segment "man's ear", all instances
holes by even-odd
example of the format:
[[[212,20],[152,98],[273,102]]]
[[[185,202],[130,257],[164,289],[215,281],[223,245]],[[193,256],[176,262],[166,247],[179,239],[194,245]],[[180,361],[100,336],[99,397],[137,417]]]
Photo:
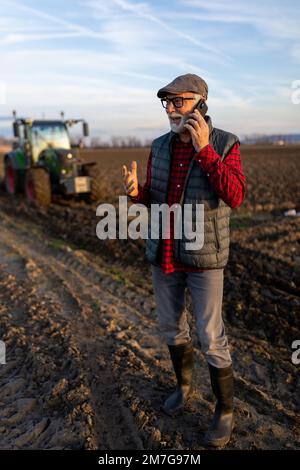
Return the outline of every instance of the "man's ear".
[[[198,97],[197,101],[196,106],[198,105],[200,101],[204,101],[204,102],[206,101],[206,97],[205,97],[202,95],[197,95],[197,99]]]

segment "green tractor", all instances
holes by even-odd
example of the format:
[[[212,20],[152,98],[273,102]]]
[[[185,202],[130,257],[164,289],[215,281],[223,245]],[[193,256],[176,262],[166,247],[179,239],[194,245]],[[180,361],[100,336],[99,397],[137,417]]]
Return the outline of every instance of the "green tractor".
[[[84,137],[88,136],[88,125],[83,119],[72,119],[64,120],[61,112],[62,120],[46,120],[22,118],[16,118],[16,113],[14,112],[13,132],[16,139],[12,150],[4,156],[5,180],[5,188],[9,194],[14,195],[18,192],[24,192],[29,203],[40,205],[50,205],[52,193],[59,193],[65,195],[73,195],[82,194],[87,201],[96,202],[101,199],[101,170],[95,161],[85,162],[80,159],[79,149],[71,146],[69,128],[81,122],[83,127],[83,133]]]

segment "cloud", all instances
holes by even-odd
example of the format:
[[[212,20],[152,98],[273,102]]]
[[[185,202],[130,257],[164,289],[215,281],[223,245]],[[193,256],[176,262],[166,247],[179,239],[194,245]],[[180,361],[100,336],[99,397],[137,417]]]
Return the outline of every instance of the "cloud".
[[[295,61],[300,61],[300,45],[295,45],[292,49],[291,54],[293,59],[297,60]]]
[[[81,25],[74,22],[68,21],[63,19],[58,16],[55,16],[40,10],[40,9],[30,7],[21,3],[17,2],[4,0],[0,0],[0,5],[2,5],[21,11],[30,15],[33,15],[41,19],[68,29],[75,33],[96,39],[103,39],[103,35],[91,29]],[[26,38],[24,35],[24,41]]]
[[[270,0],[246,2],[242,0],[233,0],[226,2],[216,0],[209,2],[202,0],[182,0],[182,4],[186,7],[194,7],[196,11],[181,12],[182,17],[198,20],[227,23],[249,24],[255,26],[263,35],[286,39],[300,39],[299,16],[299,6],[298,2],[288,1],[285,2]]]
[[[224,64],[230,60],[230,56],[219,49],[208,44],[203,41],[199,41],[192,35],[184,31],[180,28],[176,28],[171,25],[169,21],[167,22],[161,19],[157,14],[153,13],[150,7],[147,3],[132,3],[126,0],[111,0],[111,3],[115,5],[125,12],[129,12],[140,18],[158,26],[158,34],[164,29],[169,35],[169,39],[172,40],[175,36],[186,42],[198,47],[203,51],[210,54],[209,59]],[[97,11],[98,7],[102,11],[103,7],[103,3],[100,1],[91,0],[88,4]],[[144,28],[144,33],[147,34],[147,28]]]
[[[288,99],[289,84],[299,77],[297,65],[300,59],[298,17],[299,7],[289,1],[283,2],[264,0],[249,3],[233,0],[229,3],[218,0],[205,1],[201,0],[173,0],[172,7],[166,2],[141,2],[137,0],[104,0],[73,1],[29,2],[0,0],[1,15],[0,26],[1,80],[6,86],[6,102],[0,111],[7,113],[14,107],[29,114],[57,113],[64,107],[68,113],[79,113],[91,121],[92,126],[116,134],[125,132],[154,133],[167,126],[165,115],[156,96],[157,90],[178,75],[189,72],[198,74],[208,82],[209,90],[208,106],[212,116],[224,120],[224,128],[233,130],[248,127],[248,133],[259,124],[266,129],[279,126],[278,111],[285,117],[285,126],[293,125],[295,117],[295,106],[292,111]],[[255,113],[262,113],[256,121]],[[59,5],[59,15],[55,12]]]
[[[128,58],[119,54],[93,51],[87,51],[83,49],[71,49],[51,49],[43,50],[25,49],[13,51],[7,51],[1,54],[1,62],[3,69],[2,76],[9,82],[22,74],[23,79],[42,81],[52,87],[55,83],[56,77],[63,76],[68,77],[69,82],[78,81],[97,81],[99,76],[106,78],[112,89],[115,83],[128,83],[130,78],[140,81],[138,88],[153,88],[152,82],[157,82],[155,88],[160,84],[162,80],[167,80],[168,78],[150,73],[143,66],[147,61],[147,57],[137,56],[136,59],[142,65],[142,72],[134,71],[133,67],[129,67]],[[47,63],[47,68],[37,66],[42,63]],[[151,61],[151,55],[148,61]],[[32,71],[36,71],[35,75]]]
[[[76,32],[55,32],[57,33],[53,33],[25,34],[8,34],[0,41],[0,45],[6,45],[20,43],[24,44],[26,42],[38,41],[38,42],[42,41],[46,41],[56,39],[61,39],[72,38],[77,37],[83,34]]]

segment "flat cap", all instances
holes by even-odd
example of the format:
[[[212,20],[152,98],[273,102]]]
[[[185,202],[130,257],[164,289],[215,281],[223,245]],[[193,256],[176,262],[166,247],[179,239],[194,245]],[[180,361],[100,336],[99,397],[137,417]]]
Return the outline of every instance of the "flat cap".
[[[176,94],[184,92],[192,92],[203,95],[207,98],[208,92],[208,87],[206,82],[200,77],[194,74],[187,74],[176,77],[171,83],[160,89],[157,93],[158,98],[163,98],[169,93]]]

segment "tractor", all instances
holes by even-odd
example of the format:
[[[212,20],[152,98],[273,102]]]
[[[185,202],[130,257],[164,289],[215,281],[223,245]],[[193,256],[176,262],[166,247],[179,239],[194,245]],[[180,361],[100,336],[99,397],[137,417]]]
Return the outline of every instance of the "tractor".
[[[64,119],[63,111],[60,119],[54,120],[21,118],[17,118],[15,112],[13,112],[14,119],[13,124],[13,132],[15,140],[12,150],[4,156],[5,182],[6,191],[13,196],[18,192],[24,192],[29,203],[46,206],[51,203],[51,197],[53,193],[65,195],[82,195],[85,200],[92,202],[100,201],[101,196],[101,173],[96,161],[86,162],[80,159],[79,148],[71,145],[69,128],[82,122],[83,137],[88,136],[88,124],[82,119]]]

